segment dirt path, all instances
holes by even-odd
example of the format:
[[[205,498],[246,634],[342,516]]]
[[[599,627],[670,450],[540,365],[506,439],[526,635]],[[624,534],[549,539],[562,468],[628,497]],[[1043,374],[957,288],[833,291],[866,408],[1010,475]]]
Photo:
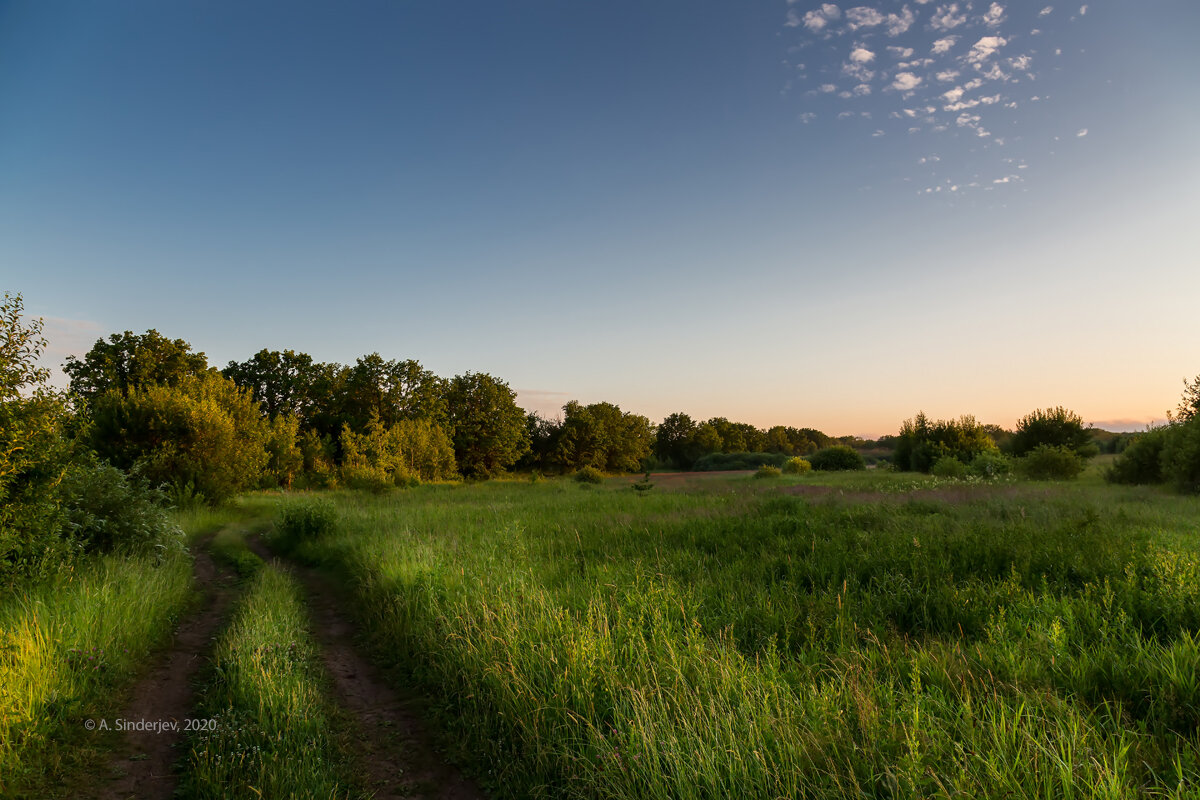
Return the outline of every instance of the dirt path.
[[[184,726],[194,707],[194,678],[212,647],[214,635],[226,618],[236,591],[231,573],[217,566],[201,544],[194,552],[194,580],[204,591],[199,609],[182,622],[169,649],[134,687],[130,701],[119,718],[128,721],[178,721],[178,730],[158,732],[125,731],[121,742],[114,749],[111,781],[92,788],[88,796],[97,800],[168,800],[174,796],[178,780],[173,768],[181,754],[176,746],[184,739]]]
[[[323,662],[333,681],[336,701],[352,717],[357,758],[376,800],[484,800],[486,793],[446,763],[433,747],[429,733],[422,721],[418,702],[391,687],[378,668],[360,654],[354,644],[354,628],[338,608],[339,590],[319,572],[293,564],[290,568],[306,590],[315,636],[321,648]],[[251,538],[250,547],[265,560],[273,560],[270,552],[258,539]]]

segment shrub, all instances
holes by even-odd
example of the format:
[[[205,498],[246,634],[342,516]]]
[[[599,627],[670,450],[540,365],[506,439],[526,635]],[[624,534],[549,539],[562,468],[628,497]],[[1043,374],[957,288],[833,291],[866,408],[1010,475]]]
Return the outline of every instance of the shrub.
[[[938,478],[961,479],[966,477],[969,473],[968,467],[956,457],[952,456],[943,456],[935,463],[931,469],[931,474]]]
[[[1008,458],[997,452],[983,452],[976,456],[969,465],[971,473],[981,478],[990,479],[1002,477],[1011,473],[1012,465]]]
[[[586,466],[578,470],[574,475],[574,480],[582,484],[599,484],[603,482],[604,478],[603,474],[595,468],[590,466]]]
[[[182,532],[170,520],[161,505],[162,495],[135,480],[128,479],[120,470],[108,465],[89,464],[72,467],[65,473],[61,486],[66,514],[66,535],[86,552],[104,552],[147,553],[160,546],[175,549],[182,548]]]
[[[1032,451],[1040,445],[1069,449],[1084,459],[1098,454],[1099,449],[1092,438],[1091,432],[1084,428],[1082,419],[1079,415],[1060,406],[1050,409],[1038,409],[1019,420],[1010,443],[1012,455],[1022,456]]]
[[[339,471],[342,485],[351,490],[372,492],[377,494],[382,493],[396,486],[396,478],[388,473],[383,467],[364,464],[346,464]]]
[[[801,474],[806,473],[812,470],[812,464],[807,460],[798,456],[787,459],[783,464],[782,471],[788,474]]]
[[[1076,478],[1084,468],[1084,460],[1070,447],[1041,444],[1033,448],[1029,453],[1018,460],[1018,469],[1025,477],[1036,480],[1067,480]]]
[[[1163,477],[1179,491],[1189,493],[1200,493],[1200,415],[1194,415],[1187,421],[1170,426],[1161,454],[1161,464]]]
[[[287,502],[281,508],[275,523],[276,535],[290,546],[306,540],[318,539],[333,530],[337,521],[336,509],[333,503],[325,498],[314,497]]]
[[[782,473],[780,468],[769,465],[761,465],[755,473],[754,478],[770,478],[779,477]]]
[[[965,415],[956,420],[930,420],[923,412],[919,412],[913,419],[905,421],[896,440],[894,460],[897,470],[928,472],[941,457],[952,456],[968,464],[978,453],[996,451],[996,445],[987,429],[971,416]]]
[[[693,464],[692,471],[711,471],[754,470],[764,464],[772,466],[781,467],[788,458],[787,454],[779,453],[743,452],[728,453],[711,453],[700,458]]]
[[[1169,428],[1165,427],[1151,428],[1130,441],[1121,452],[1121,454],[1105,472],[1104,477],[1107,482],[1120,484],[1155,484],[1164,482],[1161,456],[1167,440]]]
[[[854,449],[845,445],[836,445],[817,451],[810,456],[809,461],[813,469],[827,471],[864,470],[866,466],[863,457]]]

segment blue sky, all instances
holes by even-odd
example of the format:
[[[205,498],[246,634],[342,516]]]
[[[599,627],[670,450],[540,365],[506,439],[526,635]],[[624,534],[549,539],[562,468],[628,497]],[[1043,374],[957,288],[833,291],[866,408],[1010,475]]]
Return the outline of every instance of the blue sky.
[[[869,435],[893,431],[919,408],[939,417],[967,413],[1007,426],[1032,408],[1062,403],[1109,427],[1158,419],[1200,367],[1197,153],[1200,6],[1190,0],[1076,4],[881,2],[859,6],[796,2],[524,2],[502,3],[62,2],[0,2],[0,281],[46,319],[55,361],[113,331],[155,329],[190,341],[219,365],[266,347],[301,349],[320,359],[348,362],[367,352],[418,360],[442,375],[485,370],[508,380],[528,407],[549,411],[569,399],[608,400],[657,420],[674,411]]]

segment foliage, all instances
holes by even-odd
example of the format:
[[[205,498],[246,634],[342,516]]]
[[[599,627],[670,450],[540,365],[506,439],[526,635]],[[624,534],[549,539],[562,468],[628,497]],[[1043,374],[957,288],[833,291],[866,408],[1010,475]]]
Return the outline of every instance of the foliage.
[[[1168,413],[1168,418],[1173,422],[1188,422],[1200,414],[1200,374],[1192,380],[1184,379],[1184,391],[1178,406],[1174,414]]]
[[[604,474],[594,467],[590,466],[585,466],[574,472],[574,480],[579,483],[584,484],[601,484],[604,480]]]
[[[163,507],[161,495],[108,464],[74,464],[65,474],[61,488],[66,515],[64,535],[73,545],[88,553],[106,553],[116,551],[127,553],[162,553],[167,550],[182,552],[182,532],[171,520]]]
[[[471,478],[485,478],[499,474],[517,462],[529,448],[528,434],[525,427],[525,414],[515,403],[516,394],[505,382],[484,373],[468,373],[452,378],[445,394],[457,466],[464,475]]]
[[[963,463],[953,456],[943,456],[931,467],[930,474],[938,478],[955,479],[961,479],[967,477],[969,473],[968,466]]]
[[[373,417],[363,434],[355,434],[348,424],[344,425],[341,438],[343,461],[341,471],[346,482],[352,488],[375,488],[373,483],[380,482],[384,485],[401,486],[407,485],[413,480],[436,481],[457,478],[452,443],[444,430],[429,420],[402,420],[386,427],[378,417]],[[372,485],[351,485],[365,482]]]
[[[46,345],[40,320],[22,321],[23,299],[6,293],[0,311],[0,584],[23,577],[51,574],[75,555],[71,542],[64,536],[65,512],[60,484],[75,457],[64,433],[67,411],[62,397],[44,385],[49,373],[36,364]]]
[[[654,435],[649,420],[644,416],[623,412],[614,404],[603,402],[585,405],[572,401],[563,406],[564,416],[558,438],[556,457],[563,468],[574,471],[588,465],[612,473],[631,472],[640,469],[643,461],[650,453]]]
[[[948,456],[956,457],[961,463],[970,463],[979,453],[996,451],[996,447],[986,428],[978,423],[972,416],[964,415],[957,420],[944,420],[930,421],[924,412],[920,412],[912,419],[904,422],[896,442],[894,461],[896,468],[902,471],[928,472],[939,459]]]
[[[780,467],[789,459],[785,453],[752,453],[748,452],[728,453],[715,452],[698,459],[693,466],[693,471],[732,471],[753,470],[764,464]]]
[[[778,477],[783,473],[779,467],[764,464],[758,468],[754,475],[755,478],[771,478]]]
[[[978,454],[970,463],[969,467],[971,473],[981,478],[988,479],[999,478],[1010,474],[1012,470],[1012,463],[1007,457],[998,452],[986,451]]]
[[[1055,408],[1035,410],[1019,420],[1009,445],[1011,454],[1018,457],[1028,454],[1040,445],[1070,449],[1082,458],[1090,458],[1098,453],[1099,449],[1093,440],[1090,431],[1084,427],[1082,418],[1077,414],[1060,406]]]
[[[798,456],[787,459],[783,464],[782,471],[788,474],[802,474],[812,471],[812,463],[807,460]]]
[[[387,427],[403,420],[428,420],[444,428],[448,422],[447,407],[448,399],[443,381],[415,360],[396,361],[383,359],[377,352],[357,359],[354,366],[345,371],[339,410],[342,424],[349,424],[355,432],[365,430],[372,420],[378,419]]]
[[[1161,460],[1163,477],[1178,491],[1192,494],[1200,493],[1200,415],[1194,415],[1171,426],[1162,449]]]
[[[1035,480],[1069,480],[1078,477],[1085,467],[1084,459],[1071,447],[1040,444],[1016,461],[1018,471],[1025,477]]]
[[[1155,484],[1164,482],[1162,455],[1170,430],[1169,426],[1151,427],[1135,437],[1125,446],[1120,455],[1105,472],[1105,479],[1111,483],[1126,484]]]
[[[269,419],[264,444],[268,458],[263,475],[263,488],[276,487],[291,488],[294,480],[304,467],[305,459],[298,440],[299,428],[299,421],[297,417],[289,415],[278,415]]]
[[[689,469],[696,458],[692,445],[692,438],[697,425],[688,414],[682,413],[674,413],[665,418],[656,428],[653,448],[655,454],[661,461],[670,463],[681,469]]]
[[[128,389],[127,393],[111,390],[93,400],[92,425],[87,432],[87,441],[97,453],[119,468],[136,472],[154,485],[166,484],[181,485],[191,484],[212,503],[221,502],[239,492],[257,486],[270,459],[266,446],[272,432],[249,393],[214,371],[197,376],[184,376],[173,386],[156,384]]]
[[[152,328],[144,334],[135,334],[130,331],[111,335],[108,341],[98,340],[82,359],[67,355],[63,370],[70,378],[70,391],[90,405],[109,391],[124,394],[133,389],[156,385],[176,385],[185,378],[196,378],[208,370],[205,353],[193,353],[190,344],[181,339],[169,340]]]
[[[244,362],[231,361],[221,372],[239,386],[250,390],[253,397],[262,407],[264,415],[273,418],[280,415],[288,415],[306,422],[312,419],[315,403],[328,402],[328,398],[318,398],[314,393],[320,370],[310,355],[289,350],[275,351],[263,349]]]
[[[866,468],[865,462],[862,456],[854,449],[844,445],[834,445],[817,451],[811,455],[808,459],[813,469],[824,471],[862,470]]]

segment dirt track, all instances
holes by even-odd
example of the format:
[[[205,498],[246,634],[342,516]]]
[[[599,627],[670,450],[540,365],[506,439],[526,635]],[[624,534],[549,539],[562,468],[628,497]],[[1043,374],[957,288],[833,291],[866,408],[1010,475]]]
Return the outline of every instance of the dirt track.
[[[217,566],[205,550],[198,548],[194,555],[194,579],[204,592],[199,609],[180,624],[169,650],[162,654],[144,677],[135,684],[130,702],[122,712],[121,720],[178,721],[179,731],[149,732],[126,731],[114,754],[109,781],[89,788],[84,796],[99,800],[168,800],[174,796],[178,781],[174,766],[181,754],[177,746],[184,738],[184,721],[193,715],[195,676],[212,647],[214,635],[225,620],[236,592],[231,573]]]
[[[316,570],[295,566],[290,569],[305,588],[315,636],[319,644],[324,665],[333,681],[335,700],[351,717],[358,768],[368,779],[376,800],[393,800],[423,798],[430,800],[481,800],[487,796],[480,788],[446,763],[434,749],[427,729],[423,724],[416,699],[393,689],[374,665],[360,654],[354,644],[354,629],[338,607],[339,591]],[[259,540],[251,540],[251,548],[265,560],[271,560],[271,554]]]

